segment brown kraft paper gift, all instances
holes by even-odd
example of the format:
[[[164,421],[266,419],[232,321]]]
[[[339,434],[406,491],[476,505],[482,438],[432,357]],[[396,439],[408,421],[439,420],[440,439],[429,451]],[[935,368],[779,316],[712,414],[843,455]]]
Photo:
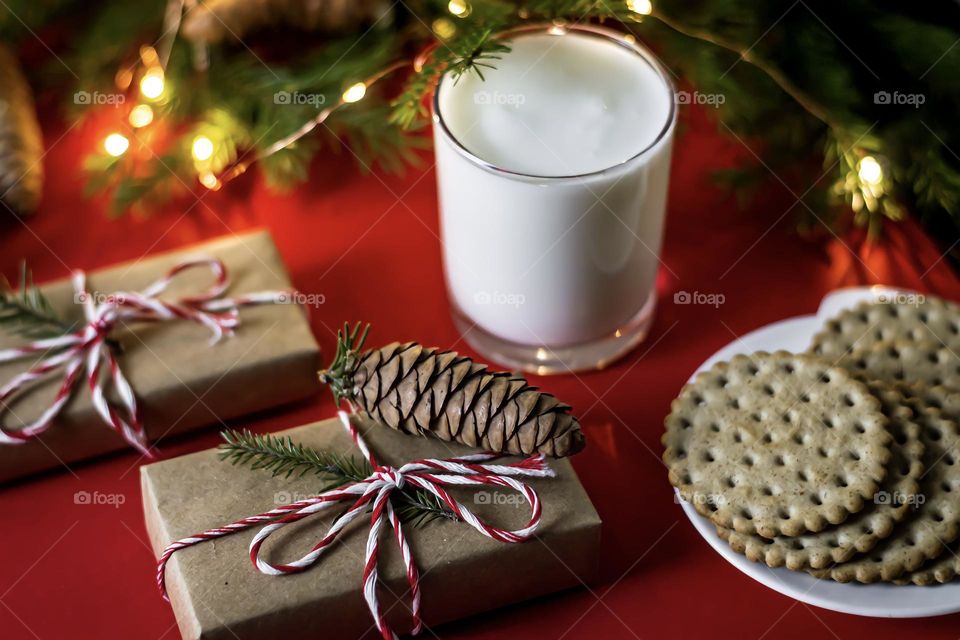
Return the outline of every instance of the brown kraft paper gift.
[[[150,443],[174,434],[303,398],[317,392],[318,346],[310,330],[306,311],[295,303],[241,307],[240,324],[233,336],[227,336],[211,346],[211,331],[198,323],[178,320],[117,326],[110,336],[122,346],[117,360],[135,392]],[[189,257],[210,256],[225,262],[230,280],[225,297],[267,290],[286,290],[292,286],[269,232],[261,231],[221,239],[88,274],[87,289],[92,295],[106,295],[121,291],[138,291],[164,275],[173,265]],[[109,428],[94,410],[85,379],[80,381],[67,405],[47,431],[21,445],[0,445],[0,482],[128,447],[120,435]],[[63,379],[61,369],[16,396],[2,414],[3,424],[11,431],[36,418],[48,407]],[[40,287],[60,316],[70,321],[83,317],[70,282],[64,279]],[[213,276],[203,268],[181,272],[160,299],[172,299],[201,292],[213,282]],[[0,364],[0,384],[32,365],[30,358],[18,362]],[[0,349],[25,345],[26,339],[0,332]]]
[[[296,575],[264,576],[250,563],[248,545],[260,526],[178,551],[167,565],[166,586],[183,637],[189,639],[316,637],[335,640],[378,637],[360,588],[370,516],[362,516],[348,526],[315,565]],[[437,519],[418,529],[408,524],[404,529],[421,576],[422,615],[426,627],[589,582],[598,568],[601,521],[567,459],[548,460],[557,477],[528,481],[542,499],[543,515],[536,537],[526,542],[511,544],[490,540],[465,523]],[[141,482],[147,530],[157,558],[170,542],[312,495],[325,486],[325,477],[311,475],[287,478],[221,461],[213,449],[141,467]],[[446,458],[475,450],[433,438],[407,436],[367,421],[358,421],[357,426],[381,464],[396,466],[425,457]],[[409,596],[403,565],[391,529],[381,529],[378,594],[389,625],[398,633],[410,631]],[[529,507],[521,497],[504,488],[482,490],[461,488],[451,491],[459,501],[495,527],[522,527],[529,517]],[[329,515],[317,514],[274,533],[262,551],[262,558],[273,563],[292,561],[307,552],[326,534],[330,521],[343,508],[334,508]],[[336,418],[281,432],[306,446],[359,457],[359,452]]]

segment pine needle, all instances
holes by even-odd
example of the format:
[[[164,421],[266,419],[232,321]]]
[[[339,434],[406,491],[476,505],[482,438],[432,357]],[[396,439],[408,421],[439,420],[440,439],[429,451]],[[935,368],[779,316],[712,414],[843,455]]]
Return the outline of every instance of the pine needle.
[[[11,334],[30,339],[39,339],[55,337],[69,332],[73,327],[60,317],[38,287],[34,283],[32,274],[24,261],[20,269],[18,287],[14,288],[6,277],[0,276],[0,328]]]

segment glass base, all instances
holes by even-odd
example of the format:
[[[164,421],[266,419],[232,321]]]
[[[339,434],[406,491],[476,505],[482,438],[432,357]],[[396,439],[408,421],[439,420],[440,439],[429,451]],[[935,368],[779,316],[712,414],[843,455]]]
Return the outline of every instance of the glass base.
[[[624,356],[637,345],[645,339],[653,322],[657,293],[653,291],[637,315],[624,325],[609,335],[590,342],[568,345],[533,345],[511,342],[486,331],[477,325],[455,307],[453,317],[455,324],[465,340],[473,349],[486,358],[512,369],[542,375],[560,374],[602,369]]]

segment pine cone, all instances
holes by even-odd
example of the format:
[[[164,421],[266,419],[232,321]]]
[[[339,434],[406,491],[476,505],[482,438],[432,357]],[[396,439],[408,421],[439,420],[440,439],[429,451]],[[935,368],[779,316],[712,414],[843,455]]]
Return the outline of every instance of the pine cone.
[[[189,40],[196,43],[212,44],[228,39],[239,39],[262,28],[274,26],[287,26],[299,29],[332,33],[357,29],[362,25],[375,22],[388,12],[391,6],[384,0],[209,0],[189,12],[184,19],[182,33]]]
[[[439,438],[498,452],[522,455],[539,453],[556,457],[564,457],[583,450],[585,442],[578,420],[568,412],[570,407],[561,403],[552,395],[540,392],[520,376],[503,372],[489,372],[486,367],[454,352],[422,347],[417,343],[393,344],[357,355],[363,339],[353,347],[357,332],[345,331],[341,336],[337,357],[329,369],[321,373],[321,380],[331,385],[337,398],[346,397],[360,407],[372,418],[390,427],[411,435],[431,434]]]
[[[0,208],[7,207],[19,216],[34,212],[39,204],[43,180],[43,169],[42,165],[43,145],[41,132],[36,116],[32,93],[16,58],[10,50],[0,44]]]

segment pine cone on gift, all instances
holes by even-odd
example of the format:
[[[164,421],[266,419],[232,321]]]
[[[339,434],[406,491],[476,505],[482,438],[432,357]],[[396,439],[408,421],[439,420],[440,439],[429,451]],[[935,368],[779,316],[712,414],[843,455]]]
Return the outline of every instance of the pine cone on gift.
[[[230,39],[240,39],[262,28],[284,26],[305,30],[332,33],[356,29],[363,25],[375,23],[390,10],[390,5],[384,0],[207,0],[185,15],[182,30],[183,35],[193,43],[211,44]]]
[[[33,213],[39,204],[43,181],[43,170],[42,163],[43,147],[42,136],[36,116],[32,93],[15,55],[0,43],[0,210],[7,209],[18,215]]]
[[[320,372],[321,381],[330,386],[337,401],[346,399],[363,410],[369,417],[399,431],[413,435],[431,434],[439,438],[489,450],[519,455],[542,454],[557,457],[572,455],[583,449],[585,442],[578,420],[568,412],[570,407],[561,403],[552,395],[540,392],[520,376],[504,372],[489,372],[486,367],[454,352],[424,347],[415,343],[393,343],[381,348],[360,353],[367,331],[358,337],[358,325],[352,332],[347,326],[338,335],[337,353],[329,369]]]

